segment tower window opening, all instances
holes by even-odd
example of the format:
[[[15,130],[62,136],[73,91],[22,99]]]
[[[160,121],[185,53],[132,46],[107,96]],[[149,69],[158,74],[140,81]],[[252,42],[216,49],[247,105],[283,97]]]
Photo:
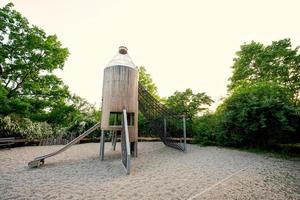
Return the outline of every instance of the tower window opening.
[[[122,112],[110,112],[109,121],[109,126],[122,126],[122,122],[123,114]],[[128,126],[134,126],[134,113],[127,113],[127,120]]]

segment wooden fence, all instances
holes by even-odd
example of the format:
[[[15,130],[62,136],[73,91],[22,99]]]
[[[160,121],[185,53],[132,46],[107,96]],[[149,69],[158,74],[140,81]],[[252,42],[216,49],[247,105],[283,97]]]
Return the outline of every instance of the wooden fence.
[[[33,145],[33,144],[41,146],[54,145],[65,145],[77,137],[73,136],[72,136],[67,139],[66,139],[61,136],[60,136],[56,138],[49,138],[40,140],[28,141],[24,139],[15,139],[13,143],[16,144],[17,144],[17,146],[21,145],[21,146],[30,144]],[[141,142],[148,142],[161,141],[160,138],[152,137],[138,137],[138,141]],[[84,138],[80,141],[84,143],[93,142],[98,142],[100,141],[100,137],[96,137],[98,138]],[[191,138],[187,138],[187,142],[190,143],[194,140]],[[117,141],[120,142],[120,138],[117,138]],[[107,138],[106,141],[107,142],[111,141]]]

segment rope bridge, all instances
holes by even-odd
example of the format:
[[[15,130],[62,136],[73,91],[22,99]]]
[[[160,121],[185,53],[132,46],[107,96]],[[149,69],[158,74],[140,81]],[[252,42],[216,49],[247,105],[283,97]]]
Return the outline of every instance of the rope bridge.
[[[138,90],[139,95],[138,96],[139,105],[139,109],[142,113],[148,122],[149,122],[150,128],[155,135],[159,137],[165,145],[179,150],[186,151],[186,128],[185,117],[177,115],[170,111],[166,106],[161,103],[146,90],[141,83],[139,83]]]

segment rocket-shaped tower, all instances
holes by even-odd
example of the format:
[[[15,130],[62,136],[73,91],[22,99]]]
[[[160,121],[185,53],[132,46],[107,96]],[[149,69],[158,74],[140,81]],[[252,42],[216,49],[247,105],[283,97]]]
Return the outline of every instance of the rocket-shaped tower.
[[[127,113],[127,119],[129,136],[129,140],[131,144],[131,151],[134,152],[134,156],[138,155],[137,154],[138,122],[138,71],[135,65],[128,54],[128,49],[124,46],[120,46],[118,52],[108,64],[104,71],[103,83],[102,98],[102,109],[101,128],[102,132],[107,131],[111,131],[115,133],[120,133],[122,126],[122,122],[123,110],[125,109]],[[102,160],[104,155],[102,151]],[[104,148],[101,149],[104,151]]]

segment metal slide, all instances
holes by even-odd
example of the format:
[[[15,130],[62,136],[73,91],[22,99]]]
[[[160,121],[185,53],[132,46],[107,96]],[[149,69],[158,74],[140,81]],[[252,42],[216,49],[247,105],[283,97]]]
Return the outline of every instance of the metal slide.
[[[131,160],[130,148],[129,133],[128,128],[127,117],[127,113],[125,109],[123,111],[123,117],[122,121],[123,121],[122,125],[121,142],[121,157],[122,163],[124,167],[127,174],[130,174],[130,158]]]
[[[32,161],[29,162],[28,165],[30,168],[37,167],[38,167],[44,164],[44,160],[47,158],[54,156],[65,151],[85,137],[91,133],[95,130],[100,127],[101,123],[99,122],[79,136],[70,142],[60,149],[52,153],[37,157]]]

